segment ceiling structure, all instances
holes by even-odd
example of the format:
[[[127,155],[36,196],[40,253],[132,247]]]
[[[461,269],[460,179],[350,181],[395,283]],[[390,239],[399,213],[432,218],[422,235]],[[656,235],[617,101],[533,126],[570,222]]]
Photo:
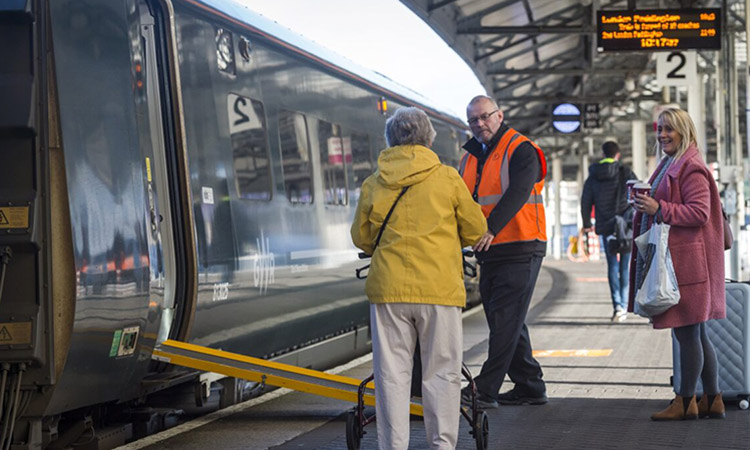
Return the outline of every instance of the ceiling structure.
[[[597,0],[400,0],[430,26],[469,64],[485,87],[505,112],[506,121],[513,127],[533,138],[548,152],[560,152],[566,155],[564,179],[574,178],[579,163],[575,155],[588,146],[584,143],[585,137],[593,137],[596,154],[605,138],[614,138],[619,142],[627,159],[629,153],[632,120],[644,120],[651,125],[653,108],[665,100],[663,90],[656,83],[655,54],[647,52],[598,52],[596,46],[596,11],[604,9],[658,9],[688,7],[697,8],[722,7],[722,1],[662,0],[617,1]],[[599,104],[600,127],[566,135],[553,130],[551,120],[553,107],[565,101],[580,105]],[[705,74],[707,95],[706,112],[707,123],[713,123],[713,101],[719,51],[698,51],[698,72]],[[727,6],[728,19],[723,26],[733,34],[744,30],[744,0],[730,0]],[[674,101],[685,95],[672,89],[670,101]],[[744,59],[744,49],[737,49],[737,57]],[[710,143],[712,136],[707,126],[707,136]],[[649,135],[648,147],[654,142]]]

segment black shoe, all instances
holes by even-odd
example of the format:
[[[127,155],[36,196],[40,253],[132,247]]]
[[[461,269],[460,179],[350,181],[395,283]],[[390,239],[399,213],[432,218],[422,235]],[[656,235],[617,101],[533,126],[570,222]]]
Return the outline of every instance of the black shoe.
[[[542,405],[548,403],[548,398],[545,393],[539,395],[537,394],[529,395],[518,392],[515,388],[507,392],[498,395],[497,402],[502,405]]]
[[[493,398],[478,391],[476,397],[476,401],[477,409],[494,409],[499,407],[498,402]],[[466,406],[471,407],[472,405],[472,393],[471,386],[465,386],[461,391],[461,403]]]

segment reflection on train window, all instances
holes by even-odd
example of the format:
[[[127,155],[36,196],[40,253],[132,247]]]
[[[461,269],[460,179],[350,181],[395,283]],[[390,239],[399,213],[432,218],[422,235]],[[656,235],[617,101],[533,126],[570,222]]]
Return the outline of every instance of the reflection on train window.
[[[245,62],[249,62],[251,57],[252,49],[252,44],[248,39],[244,37],[239,37],[238,48],[240,54],[242,58]]]
[[[312,172],[307,126],[305,116],[299,113],[282,110],[279,114],[279,134],[284,182],[287,197],[291,204],[309,204],[313,202]]]
[[[352,165],[355,187],[359,188],[368,176],[373,173],[374,166],[369,137],[367,134],[352,131],[350,141],[351,141]]]
[[[270,172],[268,152],[268,141],[265,114],[263,104],[256,100],[230,93],[228,99],[229,129],[233,154],[236,187],[240,198],[252,200],[270,200],[271,196],[270,185]]]
[[[236,68],[234,58],[234,51],[232,35],[230,31],[222,28],[216,28],[216,33],[215,40],[216,46],[217,64],[220,71],[232,75],[236,75]]]
[[[325,204],[346,205],[348,202],[346,180],[346,164],[351,162],[351,140],[348,138],[342,138],[339,124],[333,124],[319,119],[318,124],[318,141],[321,154],[321,163],[324,186]]]

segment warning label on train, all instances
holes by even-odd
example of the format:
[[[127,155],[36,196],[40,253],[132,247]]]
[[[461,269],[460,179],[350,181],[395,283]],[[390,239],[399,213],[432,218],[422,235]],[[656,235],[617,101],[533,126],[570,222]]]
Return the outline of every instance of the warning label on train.
[[[28,228],[29,224],[29,209],[28,205],[23,207],[0,207],[0,229],[19,228]]]
[[[32,328],[32,322],[10,322],[8,323],[0,323],[0,346],[5,345],[16,345],[31,344]]]

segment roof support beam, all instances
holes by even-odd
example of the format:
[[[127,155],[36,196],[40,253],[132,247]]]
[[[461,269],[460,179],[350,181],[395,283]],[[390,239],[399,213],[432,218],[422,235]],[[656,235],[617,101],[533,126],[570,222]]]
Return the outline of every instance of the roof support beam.
[[[532,10],[528,0],[522,0],[523,5],[526,12],[529,23],[534,23],[534,19]],[[533,36],[533,41],[535,45],[533,52],[535,64],[539,64],[540,61],[538,49],[539,49],[538,43],[537,36]]]
[[[508,36],[498,35],[496,36],[481,42],[477,42],[476,47],[477,49],[488,48],[495,49],[499,47],[501,48],[506,46],[513,38],[513,36]],[[503,41],[498,44],[496,44],[500,41]]]
[[[569,54],[577,54],[578,50],[575,46],[569,49],[558,53],[546,59],[538,69],[547,69],[556,63],[556,61]],[[497,68],[504,67],[504,64],[509,60],[528,52],[530,50],[526,49],[504,57],[495,62],[492,67]],[[552,38],[538,44],[538,48],[556,41],[557,39]],[[493,68],[487,68],[488,73]],[[569,62],[566,60],[562,62]]]
[[[545,26],[554,20],[559,22],[556,26],[564,26],[576,21],[584,18],[584,14],[581,13],[582,9],[580,5],[574,5],[557,12],[531,22],[528,26]],[[492,50],[483,53],[475,58],[476,62],[506,50],[514,46],[528,41],[534,39],[534,36],[526,36],[511,43],[507,42],[520,35],[516,34],[497,36],[505,36],[507,40],[504,45],[497,47],[492,45]],[[496,42],[498,38],[494,38],[485,42],[482,46],[490,46],[490,43]],[[572,17],[564,17],[571,12],[579,12]]]
[[[505,90],[509,89],[513,89],[538,80],[538,77],[532,75],[532,76],[521,77],[521,78],[504,83],[498,83],[495,88],[496,92]]]
[[[596,30],[589,26],[488,26],[484,27],[482,26],[476,27],[472,26],[470,27],[459,27],[456,32],[459,34],[475,34],[479,35],[492,34],[522,34],[531,35],[554,34],[595,34]]]
[[[475,13],[461,20],[458,28],[460,29],[462,24],[479,24],[482,18],[492,13],[514,4],[518,1],[516,0],[505,0],[491,6]]]
[[[644,71],[631,68],[613,68],[609,69],[599,68],[556,68],[552,70],[548,69],[528,68],[523,69],[489,69],[487,75],[524,75],[528,74],[541,75],[577,76],[585,75],[608,76],[638,75],[643,74],[653,74],[654,70]]]
[[[531,36],[526,36],[516,41],[503,46],[495,47],[490,51],[484,53],[475,58],[479,61],[511,48],[522,43],[532,40],[534,38]],[[515,36],[508,36],[508,39],[513,39],[511,38]]]
[[[634,100],[627,96],[596,95],[578,96],[540,95],[542,96],[524,96],[502,97],[495,97],[496,101],[504,103],[530,102],[551,103],[569,102],[586,103],[617,104]],[[638,101],[649,100],[657,101],[661,99],[659,96],[639,96]]]
[[[456,2],[458,0],[450,0],[434,1],[430,0],[428,3],[428,13],[431,13],[436,10],[442,7]]]
[[[533,49],[525,48],[508,55],[503,56],[501,59],[492,62],[492,67],[502,66],[506,61],[529,52]],[[535,42],[535,46],[532,48],[537,48],[545,45],[553,43],[560,39],[556,37],[551,37],[539,42]],[[510,45],[503,50],[509,49],[519,44],[530,41],[534,38],[529,36],[518,41]],[[489,74],[490,67],[488,67],[487,71]]]

